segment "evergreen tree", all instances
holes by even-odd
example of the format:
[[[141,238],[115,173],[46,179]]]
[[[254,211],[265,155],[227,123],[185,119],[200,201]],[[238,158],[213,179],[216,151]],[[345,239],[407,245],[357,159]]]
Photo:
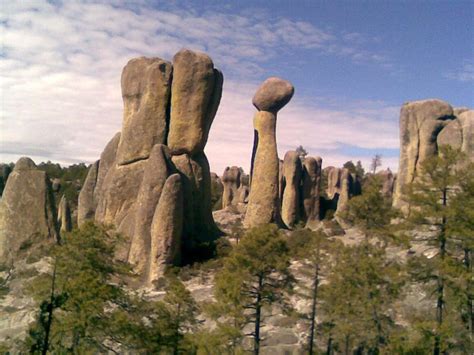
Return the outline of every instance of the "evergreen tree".
[[[466,262],[466,250],[469,260],[472,243],[472,220],[467,220],[464,216],[464,205],[468,216],[471,212],[468,207],[472,205],[472,195],[469,195],[469,184],[464,185],[466,174],[460,173],[465,157],[461,152],[449,146],[441,146],[438,155],[424,161],[419,176],[407,189],[407,201],[410,206],[409,215],[407,219],[408,227],[414,229],[418,235],[422,235],[426,242],[435,249],[436,254],[430,258],[423,256],[413,258],[410,262],[412,274],[415,280],[424,284],[428,289],[428,294],[435,294],[435,304],[434,319],[428,317],[420,326],[425,334],[429,334],[433,340],[433,351],[435,355],[443,353],[453,348],[465,350],[471,347],[466,341],[469,337],[469,327],[463,319],[463,314],[472,321],[472,312],[468,309],[472,303],[472,273],[470,269],[470,261]],[[459,298],[464,299],[467,307],[461,315],[456,311]],[[466,189],[466,196],[461,193],[462,189]]]
[[[330,250],[340,243],[328,241],[328,236],[321,232],[314,232],[307,229],[303,229],[293,233],[290,238],[289,242],[290,250],[292,250],[292,255],[302,262],[301,274],[312,281],[309,287],[304,283],[300,283],[303,297],[311,300],[311,313],[303,317],[309,320],[310,325],[307,348],[310,355],[315,354],[317,322],[318,307],[320,302],[319,288],[322,278],[327,274],[330,267]],[[295,240],[299,241],[296,243],[292,242]]]
[[[289,270],[289,255],[286,243],[275,225],[267,225],[250,229],[231,253],[225,260],[222,270],[215,277],[215,295],[217,302],[217,307],[225,311],[226,321],[224,321],[228,328],[241,331],[246,324],[253,324],[253,331],[249,334],[253,339],[253,354],[259,354],[261,345],[260,329],[264,320],[263,313],[264,308],[276,303],[284,303],[285,291],[289,290],[292,280]]]
[[[352,354],[355,349],[359,353],[376,354],[386,348],[394,328],[394,321],[391,309],[400,292],[403,282],[400,265],[394,260],[389,260],[386,256],[385,248],[371,243],[364,243],[350,247],[338,246],[337,251],[334,256],[335,261],[327,278],[327,283],[321,286],[321,309],[324,315],[323,320],[323,325],[327,333],[329,355],[335,349],[344,354]]]
[[[62,245],[54,246],[51,256],[53,267],[51,274],[44,274],[36,278],[30,287],[35,297],[40,303],[39,315],[36,323],[30,330],[27,343],[32,353],[63,352],[81,353],[99,350],[107,350],[106,341],[114,337],[109,332],[113,318],[113,312],[109,309],[127,307],[128,299],[119,280],[130,273],[128,267],[114,259],[115,247],[118,241],[116,237],[106,229],[88,224],[79,230],[75,230],[62,238]]]

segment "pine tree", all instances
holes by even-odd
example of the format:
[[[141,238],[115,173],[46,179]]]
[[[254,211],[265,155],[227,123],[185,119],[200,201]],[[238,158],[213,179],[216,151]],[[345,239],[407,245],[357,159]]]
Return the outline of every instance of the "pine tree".
[[[437,355],[445,352],[451,348],[470,348],[466,344],[466,327],[462,325],[462,316],[455,312],[457,300],[461,294],[466,301],[464,305],[472,305],[472,284],[468,280],[473,277],[470,271],[470,261],[466,265],[466,259],[459,256],[467,252],[470,260],[470,251],[472,246],[472,220],[467,220],[463,217],[464,211],[462,206],[466,206],[467,216],[471,212],[468,207],[472,205],[472,195],[468,196],[469,186],[465,186],[467,195],[462,195],[464,176],[460,168],[464,163],[465,156],[459,151],[449,146],[441,146],[438,155],[424,161],[419,176],[407,189],[407,201],[410,207],[407,222],[408,228],[415,230],[417,234],[422,234],[428,244],[433,247],[436,253],[433,257],[420,256],[412,259],[410,263],[412,274],[415,280],[424,284],[428,289],[428,294],[434,294],[436,299],[435,316],[432,322],[428,316],[422,327],[424,332],[431,335],[433,342],[433,353]],[[467,280],[464,286],[460,284],[459,280]],[[462,288],[466,292],[459,292]]]
[[[263,312],[265,308],[275,303],[284,303],[285,291],[289,290],[292,280],[289,270],[289,255],[286,243],[275,225],[266,225],[249,230],[231,253],[225,260],[222,270],[216,275],[214,292],[217,302],[217,307],[226,311],[227,321],[228,326],[240,331],[246,324],[253,324],[253,331],[249,334],[253,339],[253,353],[259,355],[262,340],[260,332],[264,319]]]

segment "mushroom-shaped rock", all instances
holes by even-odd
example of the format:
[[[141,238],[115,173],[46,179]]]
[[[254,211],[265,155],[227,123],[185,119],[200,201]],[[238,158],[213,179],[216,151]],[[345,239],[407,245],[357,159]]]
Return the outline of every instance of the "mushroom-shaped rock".
[[[282,219],[287,227],[292,227],[300,220],[300,190],[302,171],[302,165],[298,153],[295,151],[288,151],[285,155],[283,163],[283,175],[285,186],[283,193],[282,207],[281,210]]]
[[[303,163],[302,187],[303,209],[304,217],[306,220],[306,227],[313,230],[316,229],[319,223],[321,210],[320,201],[320,192],[322,159],[319,157],[306,156]]]
[[[244,221],[245,227],[252,227],[263,224],[274,223],[283,226],[280,213],[279,163],[276,140],[276,131],[277,111],[283,107],[292,97],[294,90],[292,85],[288,82],[282,79],[274,78],[270,78],[261,85],[252,101],[259,111],[254,115],[254,147],[252,155],[252,171],[250,192],[248,200],[248,205]]]
[[[261,84],[253,98],[253,105],[260,111],[264,111],[276,113],[290,101],[294,93],[294,87],[289,81],[276,77],[270,77]]]
[[[36,236],[43,241],[56,241],[59,237],[54,199],[49,179],[45,172],[38,170],[35,164],[31,159],[23,157],[16,164],[7,181],[0,204],[0,260],[8,261],[10,257],[14,257],[15,254],[25,242],[33,242],[32,238]]]
[[[218,108],[222,94],[223,76],[221,72],[216,69],[210,57],[203,53],[183,49],[176,54],[173,59],[173,73],[171,103],[171,115],[168,139],[168,145],[174,155],[187,154],[191,156],[203,151],[207,141],[210,128]]]
[[[123,69],[121,81],[124,107],[122,133],[117,154],[117,164],[122,165],[148,158],[152,148],[156,143],[166,143],[167,126],[169,110],[168,111],[171,88],[172,64],[159,58],[151,58],[141,57],[130,60]]]
[[[151,256],[149,265],[148,280],[150,284],[158,279],[163,274],[165,266],[171,264],[178,265],[181,260],[181,249],[183,226],[183,188],[181,182],[181,176],[177,174],[170,175],[165,183],[157,206],[153,218],[151,228],[151,248],[150,252]]]
[[[222,202],[222,207],[225,208],[229,206],[237,203],[238,197],[238,190],[240,186],[241,173],[241,169],[235,165],[231,167],[226,167],[224,171],[222,176],[222,180],[224,187]]]

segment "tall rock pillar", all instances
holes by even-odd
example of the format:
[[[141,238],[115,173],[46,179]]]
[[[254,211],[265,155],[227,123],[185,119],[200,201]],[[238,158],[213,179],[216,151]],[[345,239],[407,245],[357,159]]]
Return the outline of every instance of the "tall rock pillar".
[[[270,223],[275,223],[282,225],[280,213],[279,184],[279,163],[276,140],[276,130],[277,112],[289,102],[294,93],[294,87],[290,82],[276,77],[271,77],[262,83],[255,95],[253,99],[254,106],[259,110],[254,117],[255,140],[252,160],[253,164],[249,200],[244,222],[245,227],[252,227],[263,224]]]

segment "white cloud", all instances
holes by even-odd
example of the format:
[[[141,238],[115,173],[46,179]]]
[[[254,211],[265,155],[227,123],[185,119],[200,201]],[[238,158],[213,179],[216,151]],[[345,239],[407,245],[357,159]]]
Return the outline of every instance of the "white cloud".
[[[120,74],[125,63],[134,56],[159,56],[170,60],[175,52],[184,47],[208,52],[226,76],[223,99],[206,148],[213,170],[220,173],[226,165],[238,164],[248,168],[253,138],[252,118],[255,111],[250,102],[266,63],[294,50],[319,50],[322,54],[342,56],[356,62],[365,62],[386,66],[392,65],[384,55],[366,50],[362,45],[368,41],[363,34],[340,34],[319,29],[311,24],[282,18],[273,19],[258,12],[237,14],[210,12],[199,14],[191,9],[176,11],[150,8],[140,3],[131,10],[117,4],[94,4],[68,1],[59,6],[43,1],[23,1],[3,3],[0,15],[1,46],[0,67],[0,160],[16,160],[19,156],[28,155],[38,160],[50,159],[64,163],[83,161],[91,162],[97,159],[106,143],[121,127],[122,105],[120,90]],[[281,112],[278,125],[279,154],[302,143],[313,154],[321,154],[327,163],[339,165],[353,157],[341,154],[342,144],[370,149],[398,147],[397,110],[382,103],[366,102],[349,103],[325,98],[296,98]]]
[[[457,70],[446,73],[445,76],[446,78],[463,82],[474,82],[474,60],[464,60],[460,68]]]

